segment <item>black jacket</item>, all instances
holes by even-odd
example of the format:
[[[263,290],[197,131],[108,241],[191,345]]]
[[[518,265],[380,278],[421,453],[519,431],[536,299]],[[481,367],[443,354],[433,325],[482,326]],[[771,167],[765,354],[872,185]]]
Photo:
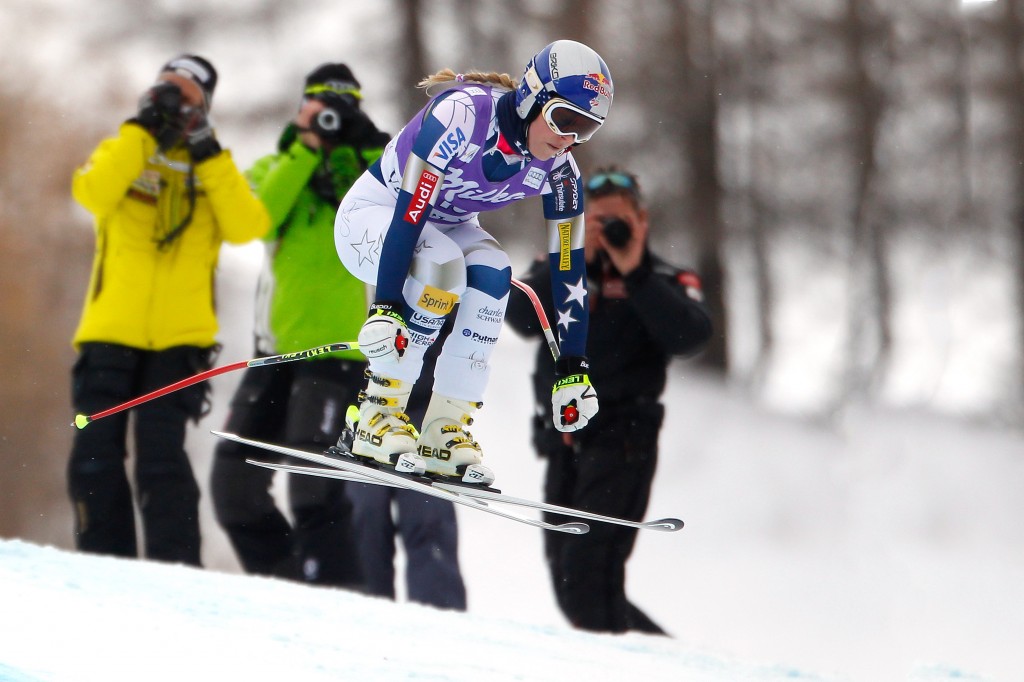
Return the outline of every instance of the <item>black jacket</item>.
[[[698,352],[712,335],[712,321],[701,300],[700,279],[694,272],[677,268],[648,252],[640,266],[625,279],[601,258],[587,267],[590,316],[587,350],[591,380],[596,389],[602,410],[642,402],[656,402],[665,388],[668,365],[673,356],[684,356]],[[516,332],[528,337],[542,337],[542,331],[534,309],[527,296],[513,287],[505,319]],[[551,389],[555,377],[553,363],[547,344],[541,343],[538,347],[534,383],[538,412],[549,412]],[[536,260],[523,280],[534,289],[543,303],[550,324],[557,337],[557,320],[551,308],[551,282],[547,261]]]

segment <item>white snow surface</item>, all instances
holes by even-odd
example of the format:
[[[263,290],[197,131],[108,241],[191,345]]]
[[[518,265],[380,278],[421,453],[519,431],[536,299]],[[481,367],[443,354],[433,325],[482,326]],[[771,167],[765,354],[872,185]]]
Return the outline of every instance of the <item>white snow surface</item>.
[[[230,575],[185,567],[74,554],[17,541],[0,542],[0,569],[5,619],[12,626],[0,641],[0,679],[10,682],[57,680],[92,682],[243,679],[248,680],[576,680],[822,680],[787,667],[756,665],[697,651],[671,639],[635,635],[619,636],[584,634],[556,626],[533,624],[497,613],[470,616],[411,604],[397,604],[340,590],[306,587],[277,580]]]

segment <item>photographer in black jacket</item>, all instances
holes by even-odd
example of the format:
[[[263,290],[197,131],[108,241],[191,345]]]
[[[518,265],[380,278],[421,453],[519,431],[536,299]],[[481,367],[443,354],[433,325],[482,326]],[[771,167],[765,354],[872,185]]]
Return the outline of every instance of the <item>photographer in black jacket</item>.
[[[571,434],[556,431],[549,416],[553,362],[547,344],[539,343],[534,380],[536,406],[532,438],[538,455],[548,460],[545,488],[546,502],[640,521],[646,512],[657,461],[658,437],[665,411],[659,399],[666,385],[667,367],[673,357],[696,353],[713,333],[710,317],[702,303],[700,279],[695,273],[669,265],[648,249],[648,217],[635,175],[611,169],[596,172],[586,184],[586,255],[590,313],[590,329],[587,352],[591,366],[590,378],[601,395],[601,409],[587,429]],[[592,631],[621,632],[629,630],[665,634],[662,629],[627,599],[625,592],[625,566],[635,542],[636,530],[611,524],[593,523],[589,535],[545,534],[545,550],[559,607],[574,627]],[[514,330],[526,336],[540,336],[542,332],[528,297],[514,290],[505,317]],[[523,280],[536,290],[541,301],[551,301],[549,266],[546,259],[535,261]],[[548,307],[546,313],[554,326],[559,322]]]

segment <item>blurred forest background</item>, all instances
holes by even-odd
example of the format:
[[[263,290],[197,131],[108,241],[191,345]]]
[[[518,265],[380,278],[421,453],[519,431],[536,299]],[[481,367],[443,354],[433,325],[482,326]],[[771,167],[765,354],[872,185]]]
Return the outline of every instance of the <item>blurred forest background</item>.
[[[413,84],[439,68],[500,70],[519,78],[528,59],[547,42],[567,37],[590,44],[609,62],[616,88],[615,105],[603,132],[576,153],[584,170],[614,162],[639,173],[652,213],[654,243],[670,261],[699,269],[720,332],[699,361],[773,408],[829,425],[855,402],[940,411],[952,416],[1018,428],[1022,422],[1022,243],[1024,239],[1024,0],[963,4],[958,0],[383,0],[374,3],[258,0],[117,1],[7,0],[0,8],[0,504],[0,536],[28,538],[69,547],[71,532],[62,474],[71,439],[68,372],[75,355],[69,345],[88,277],[93,245],[90,219],[70,198],[70,176],[99,140],[135,111],[135,102],[166,58],[182,51],[207,56],[221,72],[212,115],[220,138],[243,168],[274,147],[278,132],[295,110],[303,75],[322,61],[346,61],[363,83],[366,111],[392,133],[425,101]],[[538,206],[528,203],[491,216],[487,226],[511,249],[528,256],[542,241]],[[244,300],[231,315],[249,320],[252,301]],[[231,357],[250,357],[245,339]]]

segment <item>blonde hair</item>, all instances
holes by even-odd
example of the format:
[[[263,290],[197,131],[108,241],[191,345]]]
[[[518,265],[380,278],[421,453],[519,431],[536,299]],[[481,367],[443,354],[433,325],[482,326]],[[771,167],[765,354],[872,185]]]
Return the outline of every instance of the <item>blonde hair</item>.
[[[517,84],[508,73],[471,71],[466,73],[455,73],[452,69],[446,68],[426,77],[418,83],[417,87],[425,90],[428,95],[432,94],[431,90],[437,86],[451,84],[473,83],[496,86],[508,90],[516,90]]]

